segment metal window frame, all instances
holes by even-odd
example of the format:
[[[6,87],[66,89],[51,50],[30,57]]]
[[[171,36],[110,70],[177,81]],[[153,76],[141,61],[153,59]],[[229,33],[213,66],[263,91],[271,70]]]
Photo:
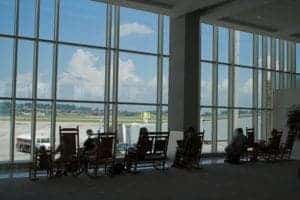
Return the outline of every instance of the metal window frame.
[[[235,61],[234,56],[235,58],[235,31],[231,29],[229,31],[229,62],[230,64],[228,72],[228,81],[229,79],[228,88],[228,106],[232,108],[229,109],[228,120],[228,141],[230,142],[232,139],[232,135],[234,128],[234,109],[233,109],[235,105],[234,104],[235,92],[234,94],[235,75],[234,65]]]
[[[147,106],[156,106],[157,110],[156,117],[156,130],[161,130],[162,116],[163,107],[168,107],[168,104],[162,103],[163,75],[163,62],[165,58],[170,58],[170,55],[164,54],[163,50],[164,36],[164,20],[165,16],[161,14],[157,14],[158,18],[158,44],[156,53],[137,51],[126,49],[121,49],[119,46],[120,36],[119,32],[120,26],[120,6],[110,1],[107,2],[106,24],[107,28],[106,33],[106,47],[69,42],[60,40],[59,36],[60,20],[60,0],[54,0],[54,8],[53,39],[40,39],[40,32],[41,0],[34,0],[34,7],[35,13],[34,22],[34,35],[31,37],[19,35],[19,30],[20,0],[15,0],[14,17],[14,31],[13,35],[0,33],[0,38],[9,38],[14,40],[13,49],[13,62],[12,83],[11,88],[12,92],[11,97],[0,97],[0,100],[7,100],[11,102],[10,130],[9,159],[11,178],[13,175],[13,165],[22,161],[15,161],[15,132],[16,110],[16,101],[28,101],[32,102],[31,131],[31,145],[35,146],[37,116],[37,104],[39,101],[51,103],[51,117],[50,138],[51,148],[55,150],[56,136],[56,117],[57,103],[81,103],[104,104],[105,116],[104,124],[105,130],[109,130],[110,118],[112,116],[113,131],[117,131],[118,111],[118,105]],[[106,68],[105,75],[105,97],[104,101],[71,100],[57,98],[58,80],[58,65],[59,45],[67,45],[77,47],[89,48],[105,50],[105,64]],[[157,57],[157,99],[155,103],[124,102],[118,101],[119,57],[119,52],[133,53],[133,54],[154,56]],[[32,41],[34,45],[33,49],[34,53],[33,61],[32,94],[31,98],[20,98],[16,96],[17,85],[18,58],[19,40]],[[53,52],[52,58],[51,97],[43,99],[38,97],[39,48],[41,42],[52,44]],[[33,156],[34,148],[31,149],[30,160]],[[113,111],[111,116],[110,110],[111,106]],[[111,78],[111,67],[113,75]],[[114,29],[112,25],[114,19]],[[112,100],[110,97],[112,90]],[[111,45],[114,41],[114,46]]]
[[[10,177],[14,176],[13,175],[14,154],[15,138],[15,125],[16,113],[15,109],[16,105],[16,85],[17,77],[18,57],[18,40],[16,37],[14,40],[13,59],[13,64],[12,83],[12,93],[11,110],[10,139]],[[18,35],[19,29],[19,0],[15,0],[15,11],[14,16],[15,14],[14,33],[16,35]]]
[[[119,50],[120,30],[120,7],[117,5],[115,5],[114,8],[114,46],[116,49],[113,54],[113,89],[112,98],[114,102],[118,102],[118,92],[119,82],[118,78],[119,72]],[[119,104],[115,103],[112,108],[112,126],[113,131],[117,131],[118,111],[118,105]]]
[[[58,44],[59,38],[59,32],[60,12],[60,0],[55,0],[54,9],[54,29],[53,38],[54,42],[53,53],[53,60],[52,85],[52,96],[51,94],[52,100],[51,123],[51,127],[50,134],[51,132],[50,141],[50,145],[52,149],[55,149],[56,135],[56,111],[57,101],[56,103],[57,97],[57,80],[58,74],[57,76],[58,68],[58,64],[59,46],[59,42]]]
[[[162,127],[162,108],[163,82],[163,46],[164,26],[164,16],[161,14],[159,14],[158,17],[158,35],[157,54],[158,54],[157,61],[157,101],[156,124],[156,129],[157,131],[161,131]]]
[[[253,88],[252,86],[253,92],[252,100],[253,102],[253,108],[255,108],[252,115],[252,123],[254,130],[256,139],[257,137],[258,139],[258,101],[259,95],[258,89],[259,75],[258,68],[254,68],[253,71]],[[254,34],[253,37],[253,64],[254,66],[258,66],[259,64],[259,36],[256,34]]]
[[[212,104],[213,106],[217,106],[218,104],[218,66],[217,62],[216,62],[212,64]],[[218,151],[217,144],[217,137],[218,125],[217,121],[218,115],[218,110],[217,108],[213,108],[212,111],[212,129],[211,127],[212,133],[212,152],[215,153]],[[219,46],[218,42],[219,28],[215,26],[213,26],[213,46],[212,57],[214,61],[218,61],[218,44]]]
[[[39,41],[36,39],[39,38],[40,24],[40,0],[35,0],[35,26],[34,34],[35,38],[34,45],[34,50],[33,69],[33,78],[32,83],[33,81],[32,97],[33,101],[32,102],[32,111],[31,130],[31,147],[35,147],[36,145],[36,141],[35,143],[36,137],[36,122],[37,114],[36,116],[37,106],[37,100],[38,78],[39,50]],[[30,160],[32,160],[35,149],[36,148],[31,148],[31,156]]]
[[[220,62],[216,56],[217,55],[216,51],[220,52],[216,40],[216,34],[218,27],[213,25],[213,45],[212,60],[207,60],[201,58],[199,64],[200,71],[199,76],[199,84],[201,88],[201,63],[209,63],[213,65],[212,86],[213,100],[212,105],[203,105],[201,102],[201,90],[199,92],[200,97],[199,104],[199,116],[201,113],[201,108],[210,108],[212,113],[212,154],[216,151],[218,140],[214,138],[218,136],[217,126],[217,113],[218,109],[228,109],[228,141],[232,140],[232,135],[235,124],[235,118],[236,114],[235,111],[242,110],[252,110],[252,125],[255,130],[257,139],[260,135],[264,140],[269,135],[267,134],[273,126],[273,100],[269,101],[266,97],[272,92],[273,96],[276,89],[276,74],[279,74],[280,78],[290,75],[291,83],[288,87],[293,87],[295,81],[296,71],[296,61],[295,42],[288,41],[290,45],[287,55],[289,59],[289,67],[286,71],[283,67],[276,69],[277,61],[276,56],[277,38],[271,38],[265,35],[261,36],[257,34],[253,33],[253,45],[252,49],[253,55],[253,60],[252,65],[248,66],[248,65],[239,64],[236,60],[236,53],[238,42],[237,44],[235,32],[239,30],[229,29],[228,48],[229,57],[228,62]],[[235,70],[238,68],[245,68],[252,69],[253,84],[252,87],[253,91],[252,98],[252,107],[237,107],[235,104]],[[228,73],[229,84],[228,89],[228,106],[219,106],[217,101],[218,97],[217,91],[218,83],[217,71],[220,64],[223,65],[227,65],[229,70]],[[280,47],[279,57],[283,57],[279,60],[283,61],[284,57],[284,51]],[[262,106],[258,105],[259,99],[259,90],[261,90],[261,98]],[[258,133],[259,127],[259,116],[261,116],[261,122],[260,126],[262,135]],[[262,57],[259,56],[260,41],[262,45]],[[272,90],[271,92],[266,86],[269,84]],[[262,67],[259,66],[260,59],[262,59]],[[259,76],[261,79],[261,85],[259,85]],[[266,83],[269,76],[270,80]],[[200,29],[202,24],[200,20]],[[200,39],[202,36],[200,33]],[[261,73],[261,78],[259,75]]]
[[[110,93],[111,87],[110,89],[111,83],[111,55],[112,35],[112,9],[113,9],[111,4],[107,4],[106,15],[106,45],[107,49],[105,51],[105,75],[104,102],[105,100],[104,109],[104,129],[105,131],[109,131],[110,116],[110,107],[109,103],[110,97],[111,91]]]

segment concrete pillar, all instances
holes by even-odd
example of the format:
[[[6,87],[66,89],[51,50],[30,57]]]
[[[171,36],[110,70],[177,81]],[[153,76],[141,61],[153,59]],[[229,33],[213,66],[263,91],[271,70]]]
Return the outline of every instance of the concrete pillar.
[[[171,24],[170,52],[171,55],[170,60],[169,107],[169,127],[171,131],[182,131],[192,126],[197,130],[199,130],[199,98],[200,94],[199,79],[200,74],[199,65],[200,61],[199,54],[200,49],[199,46],[199,18],[196,13],[191,13],[175,18],[171,18]]]

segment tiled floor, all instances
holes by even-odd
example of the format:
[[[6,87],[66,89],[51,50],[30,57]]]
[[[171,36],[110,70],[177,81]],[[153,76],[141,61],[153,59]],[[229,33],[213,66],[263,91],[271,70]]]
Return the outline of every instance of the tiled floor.
[[[218,200],[248,200],[253,199],[257,200],[298,199],[300,194],[300,179],[297,175],[298,168],[300,167],[300,161],[292,161],[272,163],[266,163],[260,162],[253,164],[236,165],[220,164],[221,160],[217,159],[214,161],[203,161],[212,164],[205,164],[201,170],[183,170],[172,168],[165,172],[161,173],[157,171],[149,171],[142,172],[136,175],[128,174],[113,177],[102,177],[95,179],[91,179],[85,176],[81,176],[76,178],[70,176],[68,177],[56,178],[49,180],[45,178],[32,182],[26,178],[10,179],[4,179],[0,180],[0,200],[14,200],[18,199],[33,200],[46,200],[50,199],[59,200],[77,200],[94,199],[109,200],[113,199],[118,200],[122,199],[137,200],[180,200],[184,199],[189,200],[209,199]]]

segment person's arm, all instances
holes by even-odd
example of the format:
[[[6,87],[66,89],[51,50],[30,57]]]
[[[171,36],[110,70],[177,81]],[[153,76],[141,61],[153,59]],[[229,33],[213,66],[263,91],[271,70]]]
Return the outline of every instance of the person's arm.
[[[54,154],[60,153],[62,150],[62,145],[59,145],[55,151],[54,150]]]

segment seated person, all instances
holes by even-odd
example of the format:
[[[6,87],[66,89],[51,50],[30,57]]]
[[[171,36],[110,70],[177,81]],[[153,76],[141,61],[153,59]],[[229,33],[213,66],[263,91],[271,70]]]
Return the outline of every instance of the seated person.
[[[88,154],[92,154],[96,152],[97,148],[98,138],[91,138],[91,135],[93,135],[93,131],[90,129],[89,128],[86,132],[88,136],[88,137],[85,141],[83,145],[83,152]]]
[[[144,159],[146,154],[150,147],[151,143],[148,136],[148,132],[147,128],[144,127],[140,129],[140,131],[139,136],[137,144],[133,147],[131,147],[127,150],[127,154],[125,156],[126,164],[126,168],[129,172],[133,161],[137,159],[140,160]]]
[[[190,127],[189,129],[184,132],[184,137],[182,141],[177,141],[178,145],[173,166],[175,167],[179,167],[190,168],[194,166],[198,166],[199,159],[198,159],[200,151],[199,151],[201,147],[201,141],[197,133],[193,127]]]
[[[276,146],[280,143],[281,137],[281,136],[276,129],[273,129],[271,132],[271,136],[268,140],[268,142],[264,141],[266,140],[261,140],[257,145],[257,151],[262,152],[267,152],[271,149],[277,148]]]
[[[247,138],[243,133],[243,129],[241,128],[236,128],[234,136],[230,144],[225,148],[226,156],[226,161],[230,163],[238,164],[240,162],[240,158],[242,154],[243,154],[247,147]]]
[[[47,176],[52,175],[50,174],[51,172],[51,154],[46,150],[45,146],[41,146],[38,151],[38,166],[39,170],[46,170],[47,172]]]
[[[83,164],[86,171],[88,168],[88,164],[91,157],[95,157],[97,152],[98,142],[98,138],[92,138],[90,137],[93,133],[91,129],[88,129],[87,132],[88,137],[83,144],[83,147],[81,151],[80,152],[79,156],[80,160]]]

